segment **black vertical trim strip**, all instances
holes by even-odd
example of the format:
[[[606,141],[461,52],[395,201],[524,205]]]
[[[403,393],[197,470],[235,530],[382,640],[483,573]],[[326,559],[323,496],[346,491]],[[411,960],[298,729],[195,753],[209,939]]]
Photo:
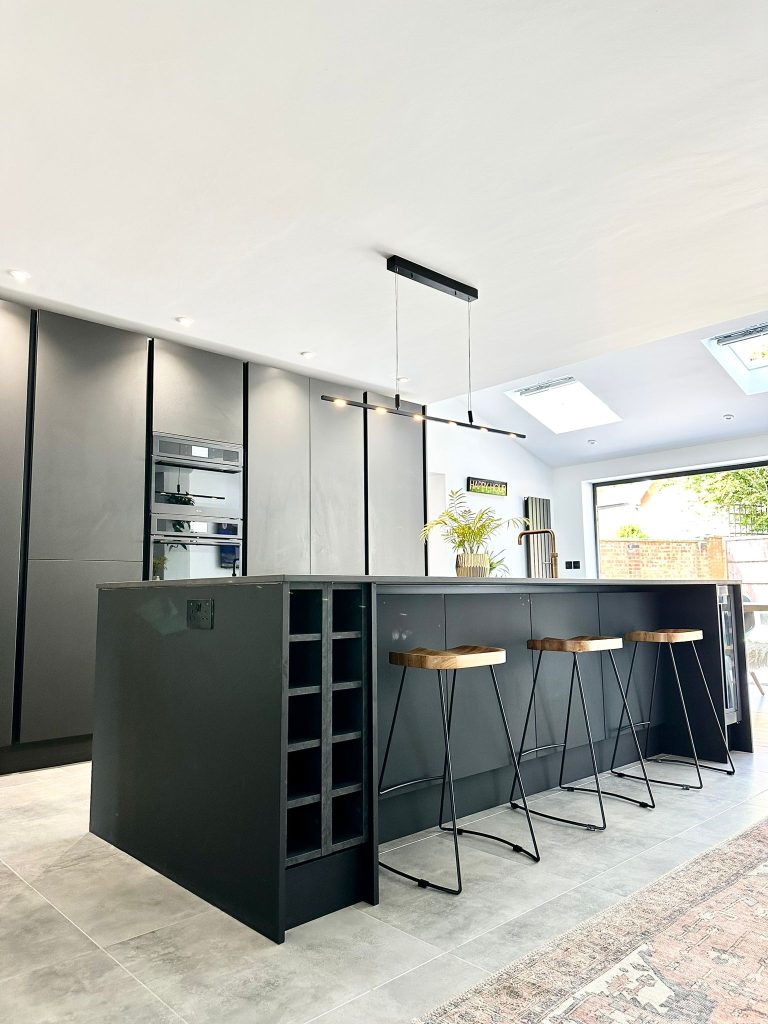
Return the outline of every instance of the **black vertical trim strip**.
[[[146,413],[145,426],[145,481],[143,547],[143,580],[152,580],[151,508],[152,501],[153,410],[154,400],[154,338],[148,338],[147,349]]]
[[[37,365],[37,340],[39,312],[31,309],[28,361],[26,414],[19,556],[19,572],[17,602],[16,639],[12,717],[12,743],[19,743],[21,735],[22,703],[24,658],[30,529],[30,506]]]
[[[363,472],[364,546],[364,575],[370,575],[370,541],[369,518],[369,448],[368,425],[368,410],[363,410],[363,455],[364,459]],[[368,391],[363,393],[363,402],[368,403]]]
[[[423,488],[423,521],[426,525],[428,518],[428,471],[427,448],[427,420],[422,421],[422,466]],[[429,577],[429,551],[428,544],[425,540],[424,545],[424,575]],[[427,408],[425,404],[421,406],[422,415],[427,416]]]
[[[243,364],[243,451],[241,507],[242,525],[241,533],[242,537],[241,544],[240,571],[241,576],[247,575],[248,525],[249,464],[249,364],[246,360]]]

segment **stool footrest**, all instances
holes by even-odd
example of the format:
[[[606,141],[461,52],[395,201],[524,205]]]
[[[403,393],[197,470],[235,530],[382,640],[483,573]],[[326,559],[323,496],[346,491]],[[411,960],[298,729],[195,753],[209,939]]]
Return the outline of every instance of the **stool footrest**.
[[[655,784],[662,785],[683,790],[700,790],[704,786],[697,784],[689,784],[666,780],[648,777],[648,782]],[[641,776],[612,769],[610,773],[619,778],[628,779],[645,783],[646,780]],[[691,761],[691,768],[695,766]]]
[[[520,752],[518,756],[518,760],[522,760],[522,758],[528,755],[539,751],[551,749],[558,749],[563,747],[564,743],[553,743],[551,744],[547,744],[525,749],[526,750]]]
[[[623,732],[629,730],[634,726],[635,730],[642,728],[650,727],[651,723],[650,721],[644,721],[638,722],[633,720],[631,724],[622,725],[618,731]]]
[[[382,796],[394,791],[395,791],[414,785],[421,783],[433,781],[443,781],[443,775],[437,775],[407,781],[396,785],[387,787],[379,790],[378,795]]]

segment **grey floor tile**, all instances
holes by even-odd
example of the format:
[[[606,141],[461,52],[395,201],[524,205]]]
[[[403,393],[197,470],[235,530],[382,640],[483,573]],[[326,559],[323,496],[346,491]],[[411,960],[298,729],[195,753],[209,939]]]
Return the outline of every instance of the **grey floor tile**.
[[[5,866],[0,865],[0,978],[4,978],[73,958],[95,949],[94,944],[47,902]]]
[[[408,1024],[414,1017],[424,1014],[437,1005],[459,995],[488,976],[486,972],[449,954],[443,955],[317,1018],[315,1024]]]
[[[363,911],[404,931],[422,938],[446,951],[474,936],[525,912],[572,887],[573,879],[558,874],[543,864],[536,864],[518,856],[514,862],[471,849],[468,838],[461,847],[463,891],[457,898],[431,889],[420,889],[413,883],[384,871],[381,876],[381,901],[379,907],[362,907]],[[440,836],[390,853],[386,859],[393,865],[441,884],[451,884],[454,880],[453,850],[451,842]]]
[[[130,976],[102,951],[95,951],[67,962],[31,971],[0,983],[0,1020],[21,1024],[127,1024],[164,1024],[181,1019],[144,987]]]
[[[291,930],[286,935],[286,947],[300,956],[307,964],[317,967],[330,974],[344,974],[346,981],[362,992],[376,986],[437,956],[441,950],[420,939],[401,931],[355,908],[347,908]]]
[[[216,909],[186,921],[112,946],[109,953],[192,1024],[255,1024],[297,1024],[340,1004],[361,993],[359,982],[349,981],[343,972],[323,970],[289,942],[280,947]]]
[[[621,897],[615,892],[601,888],[596,881],[591,887],[583,886],[554,898],[545,904],[455,948],[454,955],[490,972],[496,971],[534,950],[544,943],[573,928],[619,901]]]
[[[36,889],[100,945],[106,945],[150,931],[209,909],[209,905],[196,896],[149,868],[94,836],[89,834],[59,857],[36,877],[33,883]]]

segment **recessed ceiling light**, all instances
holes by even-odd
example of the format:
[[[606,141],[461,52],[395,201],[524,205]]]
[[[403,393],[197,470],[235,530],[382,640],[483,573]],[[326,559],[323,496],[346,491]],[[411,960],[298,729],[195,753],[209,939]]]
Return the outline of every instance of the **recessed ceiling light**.
[[[587,443],[592,446],[596,445],[597,443],[598,442],[594,439],[588,439]]]
[[[397,377],[397,383],[402,384],[408,383],[410,379],[410,378],[403,376],[399,376],[401,377]]]
[[[184,315],[175,317],[176,322],[181,326],[185,328],[191,327],[195,323],[194,319],[188,316],[182,316]]]
[[[18,283],[25,283],[29,281],[31,277],[30,273],[24,270],[18,269],[8,269],[7,274]]]
[[[730,421],[734,419],[734,414],[728,413],[727,413],[723,415],[723,419],[726,421]]]
[[[316,354],[314,351],[308,350],[302,350],[299,354],[304,358],[309,360],[315,358]]]
[[[562,377],[524,388],[506,392],[508,397],[552,431],[557,434],[620,421],[620,417],[584,385],[572,377]]]

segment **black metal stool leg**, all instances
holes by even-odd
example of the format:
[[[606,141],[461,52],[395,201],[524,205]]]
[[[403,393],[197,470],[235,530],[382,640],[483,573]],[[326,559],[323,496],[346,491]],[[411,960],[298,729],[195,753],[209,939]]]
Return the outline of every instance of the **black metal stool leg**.
[[[527,707],[520,747],[519,760],[522,760],[525,753],[525,740],[527,733],[535,698],[537,683],[543,654],[543,650],[539,652],[534,673],[532,687]],[[509,797],[510,806],[514,809],[518,809],[519,805],[515,804],[515,790],[519,777],[515,775]],[[529,750],[528,753],[534,752]]]
[[[637,723],[642,727],[646,727],[646,731],[643,756],[640,760],[643,774],[639,775],[622,771],[615,769],[615,760],[620,734],[623,727],[624,712],[623,708],[615,744],[611,768],[611,772],[617,777],[685,790],[700,788],[689,784],[656,778],[648,776],[643,762],[654,763],[660,763],[662,759],[657,757],[649,758],[648,751],[651,723],[653,719],[653,706],[657,683],[661,649],[662,644],[657,644],[654,672],[652,683],[647,722]],[[634,648],[632,661],[625,691],[625,698],[628,698],[635,656],[638,646],[636,641]],[[687,722],[687,716],[681,687],[679,692]],[[685,764],[692,764],[686,760]],[[673,665],[676,669],[673,656]],[[693,747],[692,736],[690,741]]]
[[[577,654],[574,653],[574,665],[587,735],[588,743],[593,770],[593,776],[596,788],[566,786],[562,786],[562,763],[561,767],[561,788],[568,792],[580,792],[593,793],[597,795],[600,809],[601,825],[595,825],[587,826],[589,830],[604,831],[607,827],[603,799],[603,794],[599,780],[599,775],[584,689]],[[562,756],[564,763],[565,748]]]
[[[673,758],[655,757],[650,760],[654,763],[677,763],[695,767],[698,783],[697,785],[689,785],[685,788],[699,790],[703,789],[703,780],[701,774],[701,769],[688,715],[686,702],[674,653],[672,644],[668,643],[668,647],[672,664],[687,734],[692,752],[692,761],[687,761]]]
[[[703,688],[708,700],[724,749],[729,768],[722,768],[714,765],[704,764],[700,762],[691,736],[691,744],[694,757],[694,761],[663,756],[655,759],[657,763],[669,763],[696,766],[700,784],[697,788],[701,789],[703,785],[699,770],[703,769],[731,776],[735,774],[735,768],[728,747],[728,742],[717,713],[706,679],[696,647],[695,642],[691,641],[691,645],[697,665]],[[684,708],[686,723],[690,737],[691,733],[687,715]],[[675,662],[674,655],[672,655],[675,672],[677,677],[677,667]],[[670,644],[670,653],[672,654],[672,649]]]
[[[506,736],[514,773],[513,788],[519,783],[523,809],[525,813],[533,848],[533,853],[518,844],[495,835],[461,827],[457,830],[459,836],[468,835],[484,837],[510,846],[514,852],[520,853],[537,863],[541,860],[526,796],[518,760],[513,743],[505,710],[494,667],[489,667],[499,709]],[[450,713],[449,715],[449,730],[450,728]]]
[[[444,685],[441,671],[437,670],[438,687],[442,719],[445,751],[444,762],[444,771],[442,776],[433,776],[407,782],[384,790],[380,789],[380,793],[384,793],[420,782],[447,778],[451,814],[457,881],[457,887],[453,888],[440,885],[394,867],[379,860],[379,866],[397,875],[415,882],[422,888],[432,888],[455,896],[461,893],[462,886],[458,840],[459,833],[456,821],[456,813],[450,747],[449,732]],[[391,728],[385,758],[388,753],[391,740]],[[396,715],[399,702],[399,693],[393,720]]]
[[[401,678],[392,719],[389,731],[380,773],[379,780],[378,791],[379,795],[387,791],[383,789],[384,777],[389,755],[402,695],[407,671],[407,667],[403,667]]]
[[[447,756],[444,756],[444,762],[442,780],[440,807],[437,825],[442,831],[451,831],[448,827],[443,825],[445,792],[447,779],[447,766],[448,768]],[[447,721],[448,725],[448,734],[450,740],[454,700],[456,689],[456,682],[457,670],[453,669]]]
[[[613,651],[609,650],[608,652],[622,702],[622,722],[625,715],[626,715],[639,761],[648,796],[648,802],[635,799],[624,794],[603,790],[603,794],[637,804],[640,808],[652,809],[656,807],[655,802],[636,731],[618,670]]]
[[[571,675],[568,706],[563,742],[543,745],[525,749],[524,744],[529,716],[527,714],[519,756],[519,761],[526,755],[541,750],[562,748],[561,764],[559,777],[561,788],[563,779],[565,755],[567,744],[575,679],[578,675],[578,682],[581,694],[593,764],[595,770],[596,790],[585,790],[589,792],[596,792],[599,798],[602,817],[602,825],[566,818],[523,806],[514,801],[514,790],[517,779],[515,780],[510,798],[510,806],[514,809],[524,810],[529,814],[568,825],[584,828],[590,831],[601,831],[607,828],[597,774],[597,769],[581,679],[576,656],[574,653]],[[529,713],[532,706],[541,659],[542,652],[540,652],[534,676],[534,684],[529,702]],[[574,791],[574,787],[568,787],[568,791]]]

